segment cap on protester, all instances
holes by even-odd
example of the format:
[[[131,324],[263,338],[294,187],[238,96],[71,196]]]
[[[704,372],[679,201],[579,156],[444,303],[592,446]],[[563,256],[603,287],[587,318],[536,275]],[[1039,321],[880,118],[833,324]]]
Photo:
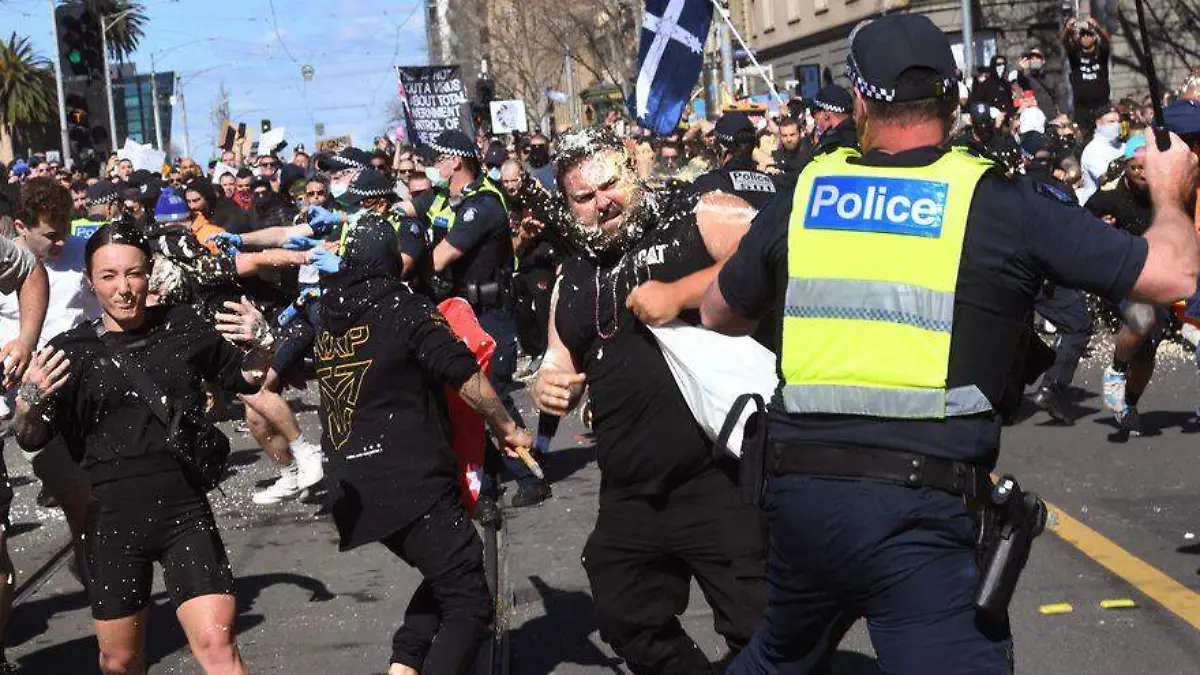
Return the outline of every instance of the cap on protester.
[[[1040,48],[1036,47],[1031,47],[1033,48],[1028,49],[1023,56],[1025,58],[1040,58],[1046,60]]]
[[[1030,131],[1022,134],[1020,138],[1020,147],[1023,152],[1031,156],[1035,155],[1039,152],[1046,149],[1048,144],[1046,137],[1043,132],[1035,131]]]
[[[349,206],[357,206],[367,199],[378,198],[384,198],[394,195],[394,183],[386,174],[374,169],[365,169],[355,177],[348,187],[342,200]]]
[[[86,204],[88,207],[99,206],[117,201],[120,195],[119,187],[115,184],[107,181],[100,181],[93,185],[88,187],[86,193]]]
[[[746,113],[739,111],[731,111],[723,114],[716,123],[714,129],[714,136],[720,142],[729,144],[734,142],[738,134],[747,131],[752,132],[756,129]]]
[[[493,141],[489,146],[483,160],[484,164],[490,167],[499,167],[507,160],[508,156],[507,150],[501,142]]]
[[[851,33],[845,74],[865,98],[888,102],[902,102],[942,97],[955,89],[956,78],[955,74],[956,64],[949,40],[943,32],[926,16],[917,14],[896,14],[884,16],[859,24]],[[926,68],[935,72],[934,81],[900,86],[899,80],[903,72],[913,68]]]
[[[813,107],[826,111],[841,114],[848,114],[853,108],[853,100],[849,91],[842,87],[835,84],[828,84],[821,88],[813,100]]]
[[[456,130],[446,130],[437,136],[430,146],[439,156],[453,156],[474,159],[479,159],[478,150],[474,141],[466,133]]]
[[[1174,101],[1164,109],[1164,124],[1171,131],[1183,137],[1200,135],[1200,101],[1180,98]]]
[[[168,187],[163,189],[155,209],[155,221],[159,223],[173,223],[187,220],[189,216],[189,211],[186,203],[182,197],[178,195],[173,188]]]
[[[272,183],[270,179],[264,176],[255,176],[252,180],[249,186],[252,192],[260,188],[264,188],[269,191],[272,191]]]
[[[30,173],[31,169],[27,163],[21,159],[17,159],[12,165],[10,171],[13,174],[18,176]]]
[[[1140,151],[1144,153],[1146,148],[1146,143],[1144,135],[1140,133],[1135,133],[1125,142],[1124,155],[1125,159],[1131,159]]]
[[[1045,113],[1036,107],[1030,107],[1022,110],[1019,116],[1018,127],[1018,134],[1021,135],[1031,132],[1045,133],[1046,117]]]
[[[328,159],[328,163],[335,169],[363,169],[370,166],[372,155],[367,152],[358,148],[352,147],[347,147]]]

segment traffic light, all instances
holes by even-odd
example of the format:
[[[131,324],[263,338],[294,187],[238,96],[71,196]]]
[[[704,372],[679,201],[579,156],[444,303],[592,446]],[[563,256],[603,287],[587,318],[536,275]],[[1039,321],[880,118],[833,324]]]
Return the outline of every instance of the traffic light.
[[[74,156],[83,156],[91,153],[107,153],[110,148],[111,131],[108,127],[107,104],[104,79],[100,17],[80,3],[74,2],[58,6],[54,12],[58,36],[58,55],[62,69],[68,134]]]

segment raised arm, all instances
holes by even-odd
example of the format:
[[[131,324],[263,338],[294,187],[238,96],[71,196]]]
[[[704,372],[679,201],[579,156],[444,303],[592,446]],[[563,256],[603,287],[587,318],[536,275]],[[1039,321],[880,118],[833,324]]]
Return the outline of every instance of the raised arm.
[[[1154,208],[1154,220],[1144,235],[1148,245],[1147,259],[1130,296],[1134,299],[1160,305],[1189,297],[1196,291],[1197,276],[1200,272],[1200,246],[1192,217],[1187,213],[1185,206],[1197,183],[1197,158],[1177,135],[1171,134],[1171,147],[1165,152],[1160,152],[1147,129],[1146,158],[1146,175]]]
[[[726,260],[735,252],[741,239],[748,230],[756,212],[743,200],[733,195],[718,192],[704,195],[696,208],[697,225],[708,253],[716,262],[710,266],[670,283],[649,281],[638,286],[628,296],[626,306],[647,325],[661,326],[671,322],[685,309],[699,309],[709,286],[717,277]]]

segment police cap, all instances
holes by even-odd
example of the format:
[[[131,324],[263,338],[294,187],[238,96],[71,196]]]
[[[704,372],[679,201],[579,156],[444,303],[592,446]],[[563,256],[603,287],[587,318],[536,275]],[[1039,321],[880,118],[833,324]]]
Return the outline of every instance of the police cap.
[[[479,158],[478,150],[473,140],[464,132],[456,130],[447,130],[438,135],[430,145],[433,150],[440,156],[451,156],[475,159]]]
[[[733,143],[739,133],[748,131],[752,132],[756,129],[745,112],[738,111],[731,111],[722,115],[715,124],[714,135],[717,140],[725,144]]]
[[[347,169],[362,169],[370,166],[371,158],[371,154],[361,149],[354,147],[347,147],[328,159],[328,163],[336,170]]]
[[[901,102],[944,97],[954,86],[956,64],[948,37],[927,17],[919,14],[892,14],[861,23],[851,33],[846,69],[847,77],[865,98],[887,102]],[[901,85],[899,81],[904,72],[914,68],[932,69],[934,76],[931,81]]]
[[[368,199],[394,197],[394,182],[385,174],[375,169],[365,169],[357,175],[347,188],[343,201],[350,207],[356,206]]]
[[[1200,102],[1192,99],[1180,98],[1173,102],[1164,109],[1164,124],[1171,131],[1183,137],[1194,137],[1200,134]]]
[[[97,206],[117,201],[120,194],[119,188],[116,184],[106,181],[101,181],[88,187],[86,193],[86,204],[88,207]]]
[[[848,114],[853,108],[853,100],[849,91],[842,87],[835,84],[828,84],[821,88],[813,100],[813,106],[819,109],[840,114]]]

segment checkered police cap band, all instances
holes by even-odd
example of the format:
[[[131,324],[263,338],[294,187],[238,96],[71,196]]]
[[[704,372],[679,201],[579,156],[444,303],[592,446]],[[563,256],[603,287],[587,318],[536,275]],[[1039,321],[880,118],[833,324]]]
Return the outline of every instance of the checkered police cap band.
[[[815,106],[823,110],[840,114],[844,114],[848,112],[847,108],[843,106],[821,100],[818,98],[813,101]]]
[[[360,189],[353,186],[348,186],[347,192],[354,195],[365,198],[382,197],[387,196],[394,193],[393,188]]]
[[[94,206],[98,206],[118,201],[120,195],[115,190],[94,198],[87,198],[85,201],[86,206],[90,207]]]
[[[863,75],[855,57],[855,39],[860,31],[873,22],[868,19],[859,23],[852,31],[848,41],[849,47],[845,72],[852,85],[861,92],[864,97],[875,100],[888,102],[917,100],[925,98],[940,98],[953,88],[957,80],[952,75],[939,81],[914,87],[896,88],[888,88],[868,81]]]
[[[335,155],[330,160],[330,162],[343,168],[358,169],[363,169],[368,168],[366,164],[349,157],[341,155]]]
[[[473,148],[469,150],[440,145],[435,141],[431,141],[428,145],[440,156],[453,156],[465,158],[478,158],[478,154]]]

